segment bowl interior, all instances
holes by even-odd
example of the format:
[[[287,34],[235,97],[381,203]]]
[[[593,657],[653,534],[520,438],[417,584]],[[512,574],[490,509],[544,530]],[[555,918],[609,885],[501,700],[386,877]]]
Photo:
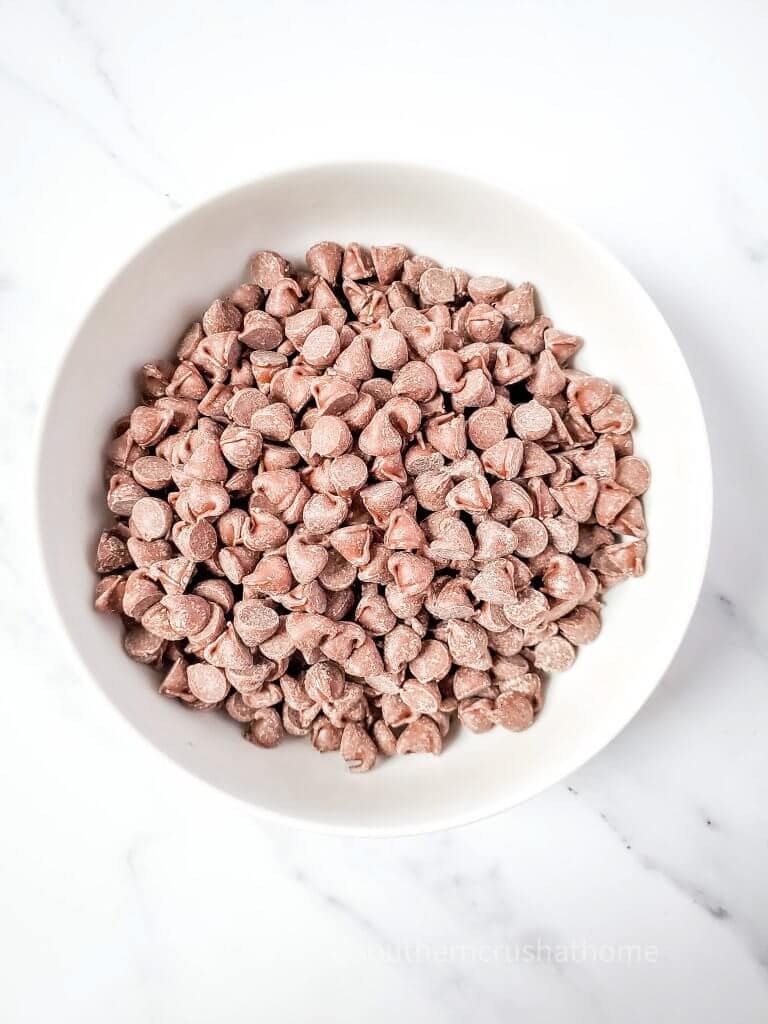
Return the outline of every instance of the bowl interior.
[[[711,490],[706,434],[694,386],[672,335],[648,297],[615,260],[576,229],[502,191],[441,172],[387,165],[338,165],[297,171],[258,181],[219,197],[173,223],[134,257],[99,298],[67,352],[50,401],[41,441],[38,486],[40,536],[50,584],[61,618],[88,671],[113,704],[151,743],[198,777],[268,813],[311,826],[362,833],[423,831],[471,820],[519,802],[562,777],[600,749],[632,717],[660,679],[687,625],[701,582],[709,537]],[[541,310],[561,328],[583,336],[586,343],[574,364],[613,381],[637,413],[636,451],[651,462],[654,482],[646,499],[650,549],[647,574],[608,593],[600,640],[580,652],[575,667],[548,683],[544,708],[533,728],[518,735],[498,729],[478,737],[462,730],[440,758],[397,757],[366,776],[350,775],[339,756],[318,756],[306,741],[291,740],[268,752],[241,741],[236,724],[225,717],[195,714],[155,694],[156,674],[130,661],[121,651],[119,623],[92,611],[92,552],[100,528],[106,521],[102,485],[102,453],[111,423],[133,406],[135,371],[143,362],[170,355],[182,330],[210,301],[240,281],[250,251],[271,247],[298,261],[309,244],[323,238],[402,243],[445,264],[535,283]]]

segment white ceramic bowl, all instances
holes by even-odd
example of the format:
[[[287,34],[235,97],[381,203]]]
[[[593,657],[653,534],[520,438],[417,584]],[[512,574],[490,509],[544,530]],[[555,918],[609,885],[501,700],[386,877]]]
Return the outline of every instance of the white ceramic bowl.
[[[563,778],[606,745],[639,709],[660,680],[682,638],[697,599],[707,554],[711,515],[711,473],[705,427],[694,385],[672,334],[646,293],[611,255],[576,228],[506,192],[444,172],[399,165],[343,164],[305,168],[265,178],[224,194],[179,217],[126,263],[95,303],[65,353],[50,397],[41,437],[37,477],[40,543],[54,602],[85,669],[123,717],[160,751],[202,780],[277,820],[326,831],[386,835],[435,830],[475,820],[516,804]],[[155,693],[156,675],[123,655],[120,622],[92,611],[94,541],[104,520],[101,455],[110,424],[132,406],[134,371],[145,361],[170,355],[181,331],[209,302],[241,280],[250,251],[272,247],[299,261],[309,243],[326,238],[372,242],[401,242],[448,265],[535,283],[541,308],[561,328],[583,336],[586,343],[575,364],[613,381],[629,399],[637,415],[636,451],[650,461],[654,479],[645,503],[650,533],[647,574],[609,592],[600,639],[580,652],[573,669],[549,682],[544,709],[531,729],[516,735],[499,728],[481,736],[462,731],[440,757],[396,757],[365,776],[348,774],[340,756],[319,756],[306,741],[289,741],[272,751],[260,750],[240,739],[237,725],[221,715],[194,714]]]

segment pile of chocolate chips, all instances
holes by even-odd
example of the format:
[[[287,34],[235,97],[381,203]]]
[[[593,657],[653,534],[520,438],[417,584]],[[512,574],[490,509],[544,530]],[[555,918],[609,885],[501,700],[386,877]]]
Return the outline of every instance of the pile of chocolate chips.
[[[569,366],[582,342],[536,312],[533,286],[443,267],[398,245],[365,247],[324,242],[311,246],[299,270],[274,251],[259,251],[249,260],[249,281],[213,303],[183,335],[174,359],[145,365],[141,372],[141,403],[116,426],[108,452],[107,505],[115,519],[98,540],[96,608],[122,616],[125,652],[162,673],[159,692],[199,711],[225,708],[251,742],[263,747],[276,746],[285,735],[306,736],[319,752],[339,750],[354,772],[371,769],[379,754],[438,752],[454,721],[477,733],[499,725],[514,731],[530,726],[542,703],[542,674],[569,668],[579,646],[598,637],[602,594],[617,582],[643,573],[646,530],[640,497],[649,485],[649,467],[633,453],[631,408],[606,380]]]

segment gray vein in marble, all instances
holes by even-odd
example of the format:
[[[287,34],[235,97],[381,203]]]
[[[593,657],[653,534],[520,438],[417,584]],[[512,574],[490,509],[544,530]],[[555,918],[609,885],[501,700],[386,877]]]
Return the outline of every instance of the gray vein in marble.
[[[483,1003],[485,1020],[506,1021],[510,1012],[514,1010],[508,998],[497,995],[482,985],[478,978],[476,965],[456,963],[437,964],[426,957],[409,965],[419,969],[412,972],[414,983],[426,986],[428,997],[440,1003],[446,1020],[454,1020],[459,1024],[463,1024],[470,1009]],[[289,869],[290,876],[335,912],[342,915],[372,940],[372,951],[386,962],[388,957],[399,964],[409,948],[430,947],[430,942],[405,942],[380,927],[336,893],[330,891],[300,869],[294,866]],[[450,989],[455,994],[453,998],[446,999]],[[471,947],[471,942],[464,943]]]
[[[314,879],[310,879],[302,869],[294,866],[288,870],[287,876],[319,897],[329,908],[342,914],[350,920],[357,928],[370,936],[373,941],[384,948],[391,942],[389,935],[377,926],[368,917],[333,893],[319,887]]]
[[[762,263],[768,259],[768,240],[764,242],[744,243],[744,250],[751,262],[758,264]]]
[[[489,930],[489,935],[482,934],[478,945],[485,943],[519,949],[541,942],[552,947],[568,945],[558,933],[549,933],[542,927],[530,927],[514,905],[508,882],[504,878],[500,861],[492,856],[487,866],[473,862],[473,870],[465,875],[451,867],[466,860],[462,853],[462,840],[460,834],[448,832],[433,837],[432,842],[441,848],[441,855],[424,862],[412,856],[401,857],[399,863],[411,874],[418,885],[432,890],[434,897],[449,906],[451,918],[465,922],[471,920],[473,929]],[[590,1005],[593,1024],[601,1020],[610,1020],[610,1015],[578,962],[560,962],[555,958],[535,963],[536,968],[547,968]],[[440,863],[448,864],[448,869],[441,873]]]
[[[766,175],[751,171],[746,176],[747,180],[736,183],[729,177],[720,183],[719,194],[719,207],[728,231],[747,260],[760,269],[768,260],[768,205],[765,201],[766,189]]]
[[[634,859],[645,871],[653,873],[664,879],[681,894],[707,913],[712,919],[728,925],[763,969],[768,969],[768,946],[763,939],[752,937],[744,923],[736,919],[717,896],[683,877],[659,859],[640,851],[633,847],[624,831],[613,818],[598,808],[596,813]],[[706,829],[712,825],[711,819],[705,816],[703,823]]]
[[[155,196],[163,198],[172,208],[178,208],[178,202],[170,197],[168,192],[157,185],[138,168],[132,164],[125,161],[90,122],[45,92],[29,83],[6,66],[0,65],[0,76],[9,86],[38,104],[44,106],[78,129],[81,137],[96,148],[124,174]]]
[[[470,956],[456,955],[447,962],[433,961],[427,953],[410,966],[419,967],[416,976],[427,986],[429,999],[439,1001],[452,1018],[463,1022],[482,998],[486,1020],[507,1021],[513,1009],[524,1010],[530,1019],[537,1019],[526,1006],[511,1006],[500,985],[498,999],[494,994],[490,1007],[492,989],[481,975],[493,967],[473,960],[470,952],[488,948],[509,952],[492,965],[498,970],[541,972],[542,983],[556,979],[586,1006],[593,1022],[611,1019],[596,990],[589,969],[576,961],[563,963],[552,957],[531,963],[514,959],[515,952],[541,943],[552,948],[569,945],[556,932],[520,921],[519,911],[513,906],[500,863],[490,850],[485,865],[474,855],[472,873],[457,872],[455,865],[466,861],[467,851],[460,834],[442,833],[418,841],[398,841],[397,860],[398,873],[410,878],[414,889],[435,899],[450,923],[461,922],[461,934],[454,937],[452,930],[443,937],[438,916],[433,923],[437,933],[412,941],[379,926],[370,913],[364,913],[320,880],[317,871],[307,872],[301,848],[295,849],[292,841],[281,843],[280,858],[293,879],[371,938],[375,953],[391,954],[396,961],[410,948],[469,950]],[[365,870],[376,876],[376,858],[382,855],[374,843],[371,861]],[[415,923],[410,916],[402,921],[406,930]]]
[[[130,891],[133,895],[138,919],[143,933],[135,955],[136,972],[141,983],[140,987],[145,1001],[145,1019],[150,1022],[156,1022],[160,1020],[156,1007],[151,1003],[151,994],[154,990],[153,984],[156,980],[156,972],[154,968],[155,958],[150,955],[149,948],[156,945],[156,929],[150,903],[146,895],[142,870],[140,866],[140,853],[143,840],[135,839],[126,850],[123,858]]]
[[[725,618],[740,635],[742,640],[751,647],[753,651],[759,658],[768,660],[768,636],[751,614],[727,594],[722,591],[705,592],[705,596],[710,602],[714,599],[721,616]]]
[[[166,163],[164,159],[153,144],[140,132],[128,106],[117,87],[113,77],[108,70],[105,58],[104,47],[91,31],[86,23],[66,0],[56,0],[56,8],[73,33],[81,39],[91,56],[91,62],[95,73],[118,110],[126,126],[136,141],[155,158]],[[166,197],[172,209],[178,209],[183,205],[166,190],[160,193]]]
[[[439,838],[439,843],[443,848],[441,856],[426,861],[406,855],[399,860],[400,865],[408,871],[417,885],[431,890],[444,904],[448,903],[453,916],[464,920],[470,917],[476,927],[501,929],[500,939],[508,937],[509,927],[519,916],[503,885],[499,863],[492,861],[486,866],[473,862],[471,873],[464,874],[453,866],[466,861],[461,855],[461,844],[448,833]],[[488,894],[488,899],[478,899],[476,893]],[[447,869],[441,870],[441,864],[445,864]]]

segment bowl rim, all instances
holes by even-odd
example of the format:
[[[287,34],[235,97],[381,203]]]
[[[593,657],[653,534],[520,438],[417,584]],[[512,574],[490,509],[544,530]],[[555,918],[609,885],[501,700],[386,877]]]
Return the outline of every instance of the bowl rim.
[[[573,220],[525,197],[495,179],[452,171],[438,165],[371,159],[342,159],[313,163],[270,166],[263,174],[251,175],[211,194],[172,214],[127,252],[109,271],[81,316],[76,318],[64,345],[50,358],[54,368],[47,376],[42,403],[36,419],[32,450],[32,512],[37,570],[56,631],[63,637],[72,660],[117,721],[160,761],[173,767],[180,779],[204,784],[209,791],[250,812],[260,820],[323,835],[387,838],[425,834],[466,826],[513,809],[563,781],[603,751],[625,730],[659,686],[686,637],[699,601],[709,559],[713,514],[713,480],[711,448],[702,405],[693,375],[672,330],[646,289],[613,252]],[[310,815],[298,815],[266,808],[224,788],[179,761],[155,743],[116,706],[88,666],[66,623],[46,556],[42,486],[45,458],[44,443],[61,378],[76,342],[91,317],[123,273],[166,233],[237,193],[294,176],[335,171],[353,175],[373,171],[439,176],[465,187],[495,191],[564,232],[605,263],[645,304],[676,347],[691,390],[694,433],[699,436],[701,462],[705,477],[700,482],[698,511],[703,523],[695,573],[689,577],[690,605],[678,638],[654,684],[639,695],[629,716],[599,739],[599,745],[586,755],[576,755],[564,768],[558,766],[512,800],[497,798],[485,804],[479,801],[472,812],[445,814],[411,826],[334,824]]]

